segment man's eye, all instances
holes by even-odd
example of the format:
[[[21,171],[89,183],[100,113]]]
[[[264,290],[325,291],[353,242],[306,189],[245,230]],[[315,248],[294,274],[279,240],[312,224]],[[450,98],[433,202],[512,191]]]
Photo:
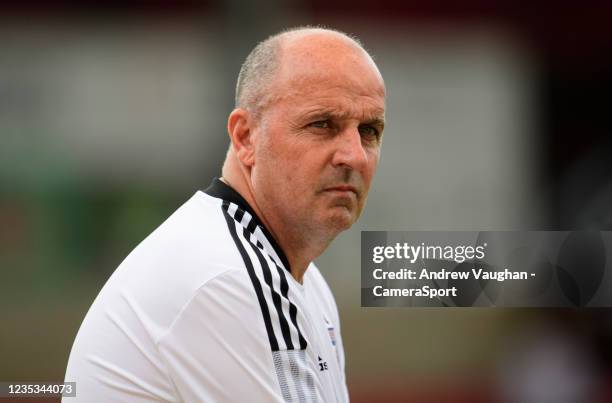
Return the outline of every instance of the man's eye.
[[[310,123],[311,128],[312,127],[326,129],[330,127],[329,122],[330,121],[324,120],[320,120],[322,121],[318,121]]]
[[[379,131],[374,127],[370,125],[360,125],[359,127],[359,131],[362,136],[367,137],[367,138],[372,140],[377,139],[381,136],[379,136]]]

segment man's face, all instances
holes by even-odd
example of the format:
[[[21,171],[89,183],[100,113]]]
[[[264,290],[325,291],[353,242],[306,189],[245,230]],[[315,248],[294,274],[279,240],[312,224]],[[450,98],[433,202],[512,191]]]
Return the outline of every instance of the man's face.
[[[360,49],[351,49],[346,47],[330,48],[317,55],[301,50],[298,55],[283,63],[278,75],[277,84],[272,90],[276,99],[262,113],[256,135],[255,161],[252,173],[257,204],[282,224],[303,232],[302,236],[315,236],[322,231],[326,235],[334,235],[348,228],[357,220],[363,208],[379,160],[381,139],[384,122],[384,85],[372,61]]]

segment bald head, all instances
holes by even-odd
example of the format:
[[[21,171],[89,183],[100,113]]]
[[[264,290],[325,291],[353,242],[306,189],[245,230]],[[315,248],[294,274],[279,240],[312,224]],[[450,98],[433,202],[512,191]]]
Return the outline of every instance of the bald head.
[[[375,71],[379,75],[382,84],[382,78],[372,58],[363,47],[358,39],[340,31],[324,28],[300,27],[287,30],[272,36],[261,42],[252,50],[243,64],[238,77],[234,106],[249,110],[256,115],[266,106],[280,95],[275,90],[281,77],[287,78],[291,74],[306,70],[313,65],[327,63],[331,69],[359,59]]]

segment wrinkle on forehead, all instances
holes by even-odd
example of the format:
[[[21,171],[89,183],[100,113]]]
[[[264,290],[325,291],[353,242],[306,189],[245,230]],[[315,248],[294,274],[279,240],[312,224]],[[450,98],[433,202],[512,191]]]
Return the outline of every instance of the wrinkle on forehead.
[[[303,64],[296,67],[292,66],[288,63],[282,68],[276,81],[270,89],[271,98],[278,100],[286,98],[315,96],[320,97],[334,97],[343,96],[356,97],[379,98],[384,103],[386,92],[384,84],[378,72],[362,65],[358,67],[355,62],[352,66],[343,68],[346,64],[338,62],[338,65],[329,66],[314,63],[310,66]]]
[[[365,93],[374,93],[385,97],[385,88],[383,79],[375,65],[364,57],[347,57],[335,55],[322,61],[319,54],[311,58],[307,55],[300,55],[296,57],[287,56],[282,62],[277,75],[277,84],[281,85],[285,84],[288,89],[321,86],[327,88],[338,87],[339,90],[348,88],[361,90]]]
[[[277,98],[300,97],[306,97],[315,96],[323,98],[346,97],[364,97],[374,99],[378,98],[384,100],[385,94],[385,90],[383,86],[375,82],[369,81],[364,77],[360,80],[359,77],[353,77],[349,75],[329,74],[312,72],[305,74],[293,74],[285,80],[278,82],[276,88],[279,93]]]
[[[357,100],[353,98],[343,97],[321,97],[316,100],[304,103],[301,109],[301,115],[307,118],[313,116],[322,116],[326,115],[335,117],[340,119],[355,118],[362,120],[379,120],[384,121],[385,111],[384,104],[375,99],[364,99],[361,97]]]
[[[365,94],[340,88],[331,87],[327,89],[320,89],[307,86],[301,88],[294,86],[289,90],[276,92],[276,96],[269,98],[269,105],[274,104],[280,113],[293,116],[294,124],[302,123],[306,120],[317,116],[321,118],[325,117],[343,119],[356,119],[363,122],[371,122],[384,125],[385,119],[385,100],[383,94]]]
[[[361,122],[366,122],[375,123],[381,125],[385,124],[384,110],[379,109],[377,110],[371,110],[354,108],[346,109],[341,109],[325,107],[316,109],[309,112],[306,112],[301,115],[301,120],[308,121],[314,119],[329,119],[346,120],[355,119]]]

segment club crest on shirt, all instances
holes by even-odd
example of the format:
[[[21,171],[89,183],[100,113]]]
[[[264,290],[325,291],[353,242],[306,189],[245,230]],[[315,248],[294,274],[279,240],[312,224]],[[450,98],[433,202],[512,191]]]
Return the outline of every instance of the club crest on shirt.
[[[330,340],[333,346],[336,346],[336,338],[335,329],[333,325],[327,318],[328,317],[323,316],[324,319],[327,326],[328,334],[330,338]]]

